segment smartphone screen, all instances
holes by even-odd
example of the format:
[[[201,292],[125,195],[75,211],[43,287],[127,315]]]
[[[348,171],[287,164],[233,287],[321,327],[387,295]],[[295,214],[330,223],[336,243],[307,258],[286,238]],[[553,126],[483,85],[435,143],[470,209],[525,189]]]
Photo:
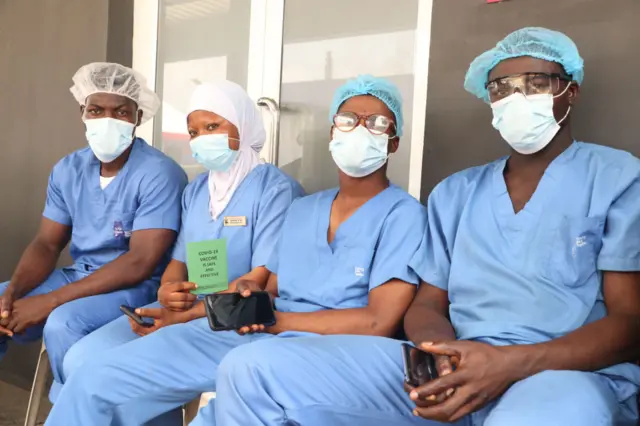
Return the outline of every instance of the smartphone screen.
[[[405,381],[411,386],[416,387],[425,383],[438,377],[437,367],[436,369],[435,359],[433,355],[427,352],[421,350],[407,343],[402,344],[405,377]]]
[[[256,324],[261,325],[271,325],[275,324],[275,317],[270,296],[267,292],[253,292],[250,297],[244,298],[239,293],[214,294],[206,296],[206,310],[210,325],[213,330],[235,330],[244,326]]]

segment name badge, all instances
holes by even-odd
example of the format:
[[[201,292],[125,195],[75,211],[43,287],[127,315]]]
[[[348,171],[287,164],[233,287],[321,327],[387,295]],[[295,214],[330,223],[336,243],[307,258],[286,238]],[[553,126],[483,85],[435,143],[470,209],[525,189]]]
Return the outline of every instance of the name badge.
[[[247,220],[246,216],[228,216],[223,218],[223,225],[226,227],[243,227],[247,225]]]

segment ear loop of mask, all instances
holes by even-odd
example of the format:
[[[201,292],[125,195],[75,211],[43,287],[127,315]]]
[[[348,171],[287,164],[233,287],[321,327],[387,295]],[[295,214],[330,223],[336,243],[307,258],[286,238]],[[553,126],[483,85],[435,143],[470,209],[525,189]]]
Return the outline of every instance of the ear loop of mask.
[[[553,99],[555,99],[564,95],[572,85],[572,82],[569,82],[569,83],[565,89],[559,94],[555,96],[553,96]],[[562,119],[557,122],[558,125],[560,125],[568,116],[571,110],[571,106],[570,104],[565,115]]]

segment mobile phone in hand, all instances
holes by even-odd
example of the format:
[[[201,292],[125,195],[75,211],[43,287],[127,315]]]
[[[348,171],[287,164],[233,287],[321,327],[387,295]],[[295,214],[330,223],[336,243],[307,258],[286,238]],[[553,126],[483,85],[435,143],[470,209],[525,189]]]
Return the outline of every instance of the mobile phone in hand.
[[[261,291],[259,292],[252,292],[249,297],[243,297],[238,293],[211,294],[205,297],[205,307],[210,327],[213,331],[232,330],[237,330],[245,326],[255,325],[260,325],[271,326],[275,324],[275,315],[271,298],[268,292]]]
[[[436,365],[435,358],[432,354],[419,349],[407,343],[403,343],[402,346],[404,366],[405,382],[412,387],[418,387],[438,377],[438,373]]]
[[[152,327],[154,323],[145,321],[140,315],[136,314],[134,308],[124,305],[120,305],[120,309],[123,313],[129,317],[139,325],[143,327]]]

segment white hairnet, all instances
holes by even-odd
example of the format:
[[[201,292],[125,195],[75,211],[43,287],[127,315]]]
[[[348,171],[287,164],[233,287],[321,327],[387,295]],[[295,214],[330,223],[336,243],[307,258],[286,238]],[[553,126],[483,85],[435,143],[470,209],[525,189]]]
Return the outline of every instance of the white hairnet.
[[[116,63],[90,63],[80,68],[72,78],[74,85],[69,89],[80,105],[85,105],[87,97],[96,93],[105,93],[114,94],[126,97],[134,101],[143,113],[141,124],[154,116],[160,105],[160,99],[147,85],[146,79],[138,72],[132,69]]]
[[[204,83],[197,87],[191,97],[187,114],[200,110],[215,113],[235,125],[238,130],[240,142],[237,158],[228,170],[224,172],[210,172],[209,177],[210,203],[210,212],[214,220],[225,209],[235,191],[250,172],[262,162],[259,155],[267,137],[261,115],[256,105],[243,88],[237,84],[226,80],[213,83]]]

